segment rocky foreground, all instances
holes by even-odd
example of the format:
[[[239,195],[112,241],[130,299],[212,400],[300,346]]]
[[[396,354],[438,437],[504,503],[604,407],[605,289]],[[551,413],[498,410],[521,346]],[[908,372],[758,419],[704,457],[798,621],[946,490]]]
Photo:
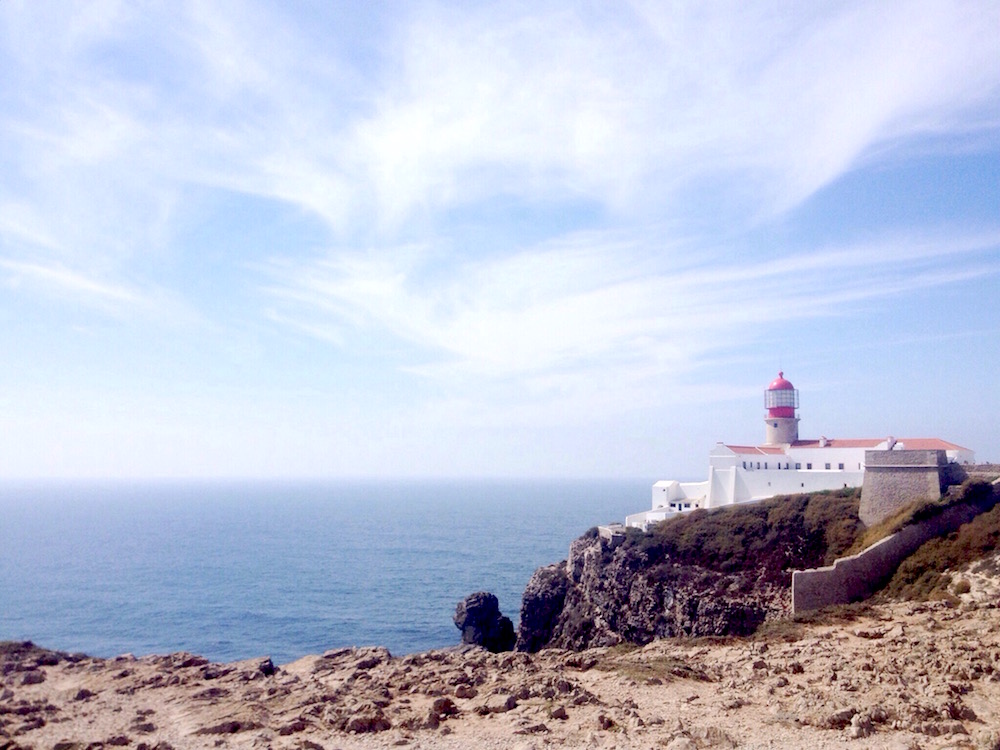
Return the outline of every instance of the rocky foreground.
[[[885,604],[811,623],[785,623],[748,638],[660,640],[641,648],[599,648],[577,653],[553,649],[536,653],[493,653],[474,647],[394,657],[381,648],[340,649],[277,667],[265,658],[218,665],[189,654],[101,659],[49,651],[26,644],[0,645],[0,749],[155,748],[498,748],[813,748],[1000,748],[1000,622],[995,579],[972,577],[972,591],[962,595],[962,603]]]

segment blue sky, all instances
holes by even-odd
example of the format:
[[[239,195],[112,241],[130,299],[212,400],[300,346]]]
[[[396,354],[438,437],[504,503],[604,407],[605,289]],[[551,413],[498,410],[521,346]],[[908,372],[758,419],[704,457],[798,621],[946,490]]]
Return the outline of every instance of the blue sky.
[[[152,476],[468,476],[701,478],[713,443],[763,440],[762,391],[780,367],[800,390],[803,437],[939,436],[1000,461],[1000,301],[1000,9],[995,2],[609,3],[60,2],[1,0],[0,16],[0,477]]]

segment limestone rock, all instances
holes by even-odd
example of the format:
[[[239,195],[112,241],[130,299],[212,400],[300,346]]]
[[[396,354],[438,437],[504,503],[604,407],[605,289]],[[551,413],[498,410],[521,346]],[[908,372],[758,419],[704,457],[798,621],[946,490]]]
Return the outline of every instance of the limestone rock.
[[[459,684],[455,690],[455,696],[460,699],[470,699],[476,697],[478,691],[470,685],[464,684]]]
[[[380,709],[361,713],[349,719],[345,726],[345,731],[358,734],[379,732],[387,730],[391,728],[391,723]]]
[[[854,739],[858,739],[866,737],[870,735],[874,732],[874,726],[872,722],[868,717],[861,714],[855,714],[851,719],[848,729],[848,736]]]
[[[507,694],[497,694],[489,697],[483,705],[487,712],[492,714],[508,712],[516,708],[518,704],[516,699],[513,695]]]

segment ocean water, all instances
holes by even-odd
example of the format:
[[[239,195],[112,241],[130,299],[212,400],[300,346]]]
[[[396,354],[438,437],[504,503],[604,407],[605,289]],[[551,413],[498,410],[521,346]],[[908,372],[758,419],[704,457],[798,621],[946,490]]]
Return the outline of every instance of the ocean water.
[[[397,654],[455,645],[460,636],[451,619],[457,602],[472,591],[489,590],[498,596],[502,612],[517,623],[521,594],[534,568],[565,558],[570,542],[593,525],[618,520],[648,506],[650,480],[617,481],[499,481],[149,482],[0,483],[0,640],[29,639],[46,647],[103,656],[191,651],[220,662],[269,655],[278,663],[341,646],[384,645]]]

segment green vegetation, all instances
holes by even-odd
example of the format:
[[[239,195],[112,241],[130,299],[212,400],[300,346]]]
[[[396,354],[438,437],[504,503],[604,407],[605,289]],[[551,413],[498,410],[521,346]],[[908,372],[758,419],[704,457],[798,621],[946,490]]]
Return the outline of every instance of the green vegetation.
[[[630,552],[644,556],[649,564],[665,563],[698,566],[720,573],[756,572],[762,581],[787,583],[791,570],[830,564],[853,544],[863,528],[858,516],[861,489],[852,488],[837,491],[777,497],[757,503],[711,510],[697,510],[660,523],[647,533],[630,530],[624,544]]]
[[[955,571],[984,558],[1000,549],[1000,505],[991,510],[981,514],[949,535],[929,541],[903,562],[882,593],[888,597],[914,600],[945,599],[950,597],[951,575],[946,571]],[[993,490],[990,486],[982,483],[972,483],[963,489],[963,494],[971,500]],[[960,580],[955,584],[954,593],[962,593],[969,590],[969,582]]]

